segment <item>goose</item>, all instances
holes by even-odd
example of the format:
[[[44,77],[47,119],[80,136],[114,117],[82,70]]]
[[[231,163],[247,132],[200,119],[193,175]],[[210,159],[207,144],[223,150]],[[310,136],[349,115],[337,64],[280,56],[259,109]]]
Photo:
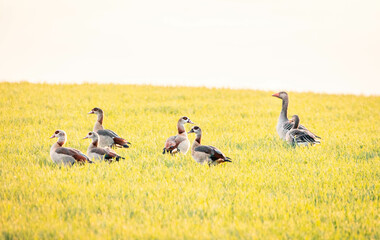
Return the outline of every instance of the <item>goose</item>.
[[[50,155],[53,162],[57,164],[61,164],[67,166],[72,165],[75,163],[93,163],[87,156],[78,150],[76,149],[63,147],[67,139],[67,136],[64,130],[56,130],[52,136],[49,138],[58,138],[57,142],[53,144],[50,150]]]
[[[298,116],[299,115],[293,115],[291,120],[289,121],[293,123],[294,123],[292,128],[286,133],[286,140],[290,145],[294,146],[299,145],[297,146],[303,145],[307,146],[308,145],[319,144],[320,142],[316,137],[314,134],[307,130],[299,129],[299,124],[300,120]]]
[[[114,147],[129,148],[129,145],[131,145],[131,143],[124,139],[119,136],[114,132],[112,130],[104,129],[103,124],[102,126],[104,115],[103,110],[99,108],[94,108],[87,114],[96,114],[97,116],[97,120],[95,123],[93,130],[94,132],[98,133],[99,137],[99,146],[102,147]]]
[[[230,158],[225,156],[220,150],[215,147],[211,146],[201,145],[201,141],[202,131],[200,127],[196,126],[195,126],[187,133],[195,133],[196,135],[196,139],[195,139],[191,149],[192,156],[195,160],[197,162],[203,164],[207,162],[209,166],[213,165],[216,165],[225,162],[231,162]]]
[[[116,159],[114,160],[118,161],[121,159],[126,159],[123,157],[119,156],[116,152],[109,148],[104,148],[98,147],[99,136],[96,132],[90,131],[84,139],[91,139],[92,141],[89,146],[87,150],[87,153],[88,157],[97,161],[106,160],[112,162],[112,159]]]
[[[187,123],[194,124],[188,117],[184,116],[179,119],[177,125],[178,130],[178,134],[174,136],[169,137],[166,141],[165,143],[165,147],[163,149],[163,154],[167,153],[168,152],[172,154],[179,152],[185,155],[188,151],[190,146],[190,142],[187,135],[184,125]]]
[[[282,99],[282,108],[278,121],[276,128],[277,132],[281,139],[286,140],[286,134],[294,125],[294,123],[288,120],[287,113],[288,106],[289,100],[288,94],[285,92],[279,92],[274,94],[271,96],[276,97]],[[303,125],[299,125],[298,129],[302,130],[306,130],[309,131]],[[320,138],[320,137],[313,134],[316,138]]]

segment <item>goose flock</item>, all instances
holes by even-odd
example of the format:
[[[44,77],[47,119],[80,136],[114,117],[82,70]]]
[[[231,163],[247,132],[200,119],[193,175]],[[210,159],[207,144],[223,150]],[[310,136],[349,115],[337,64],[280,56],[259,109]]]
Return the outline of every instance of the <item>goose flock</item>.
[[[110,162],[117,161],[125,158],[117,154],[113,148],[129,148],[131,143],[121,137],[112,130],[104,129],[103,124],[104,113],[102,109],[98,108],[94,108],[87,114],[97,114],[97,119],[93,128],[83,139],[90,139],[91,142],[87,150],[87,155],[76,149],[62,146],[67,142],[66,132],[62,130],[56,130],[50,138],[58,138],[57,142],[53,144],[50,150],[50,156],[53,162],[59,165],[69,166],[78,163],[83,164],[104,161]],[[196,137],[191,147],[191,155],[195,161],[201,164],[216,165],[226,162],[231,162],[230,158],[225,156],[219,149],[213,146],[205,145],[201,145],[202,129],[198,126],[193,126],[189,132],[186,132],[185,123],[194,124],[188,117],[184,116],[178,120],[177,125],[178,134],[170,137],[166,140],[163,150],[163,154],[169,153],[174,156],[177,153],[186,154],[190,147],[190,142],[187,134],[194,133]],[[294,114],[290,120],[287,118],[287,111],[289,102],[289,98],[287,92],[280,92],[272,95],[282,100],[282,108],[276,128],[278,134],[280,138],[292,146],[310,146],[320,143],[320,137],[314,134],[301,124],[299,116]]]

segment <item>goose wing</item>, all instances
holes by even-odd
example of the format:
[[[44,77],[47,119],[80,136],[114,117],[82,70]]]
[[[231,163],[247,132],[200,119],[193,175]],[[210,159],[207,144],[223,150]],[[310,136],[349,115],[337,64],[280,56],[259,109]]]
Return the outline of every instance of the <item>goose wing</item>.
[[[283,126],[282,126],[285,131],[289,131],[293,128],[294,124],[294,122],[293,122],[288,121],[284,123]],[[314,134],[310,131],[304,126],[300,124],[298,128],[298,129],[307,131],[310,134],[315,138],[317,138],[321,139],[320,137]]]
[[[287,121],[282,125],[283,129],[288,131],[292,129],[294,125],[294,122]],[[304,126],[300,124],[298,128],[298,129],[307,130],[305,126],[304,128]]]
[[[172,136],[167,139],[165,143],[165,148],[169,150],[172,150],[178,147],[178,146],[182,141],[186,140],[186,137],[185,137],[181,135],[175,135],[177,136]]]
[[[203,145],[195,148],[194,151],[203,152],[209,155],[210,159],[214,161],[220,159],[224,159],[226,158],[224,154],[218,149],[212,146],[209,146]]]
[[[59,147],[61,148],[56,149],[56,153],[61,154],[67,155],[72,157],[78,162],[92,162],[87,156],[78,150],[76,149],[63,147]]]
[[[114,158],[118,156],[114,151],[108,148],[98,148],[100,147],[92,149],[91,148],[90,152],[95,153],[99,155],[104,156],[105,159],[109,159]]]
[[[316,138],[316,136],[309,131],[307,130],[298,129],[294,129],[290,131],[289,134],[294,140],[293,141],[299,145],[300,144],[315,144],[320,143]]]
[[[129,145],[131,145],[131,143],[124,139],[120,137],[113,137],[114,142],[116,145],[117,146],[122,146],[126,148],[129,148]]]
[[[109,137],[113,138],[115,137],[119,137],[116,133],[111,130],[105,129],[101,130],[99,130],[96,132],[100,135]]]
[[[127,146],[132,144],[126,140],[122,138],[114,132],[113,131],[108,129],[103,129],[105,130],[98,130],[97,133],[101,136],[105,137],[109,137],[113,139],[113,140],[117,147],[119,144],[119,148],[121,146],[127,148],[130,146]]]

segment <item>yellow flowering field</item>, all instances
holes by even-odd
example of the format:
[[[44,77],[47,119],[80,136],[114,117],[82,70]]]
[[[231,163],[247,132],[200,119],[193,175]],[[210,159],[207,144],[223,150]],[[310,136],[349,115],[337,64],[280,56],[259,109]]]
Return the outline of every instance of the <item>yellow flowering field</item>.
[[[380,239],[380,97],[289,92],[289,115],[298,114],[302,124],[322,138],[322,143],[313,147],[290,147],[278,138],[275,128],[281,108],[281,100],[270,96],[276,92],[185,87],[165,87],[107,84],[57,85],[21,83],[0,83],[0,238],[5,239]],[[86,114],[94,107],[102,108],[105,114],[103,125],[133,143],[131,148],[115,150],[126,160],[110,164],[105,163],[78,165],[68,168],[61,168],[53,164],[48,153],[56,139],[48,139],[58,128],[67,132],[68,140],[65,146],[76,148],[85,153],[90,141],[82,139],[93,127],[97,116]],[[202,144],[215,146],[231,158],[233,162],[211,167],[196,163],[189,152],[185,155],[162,155],[165,138],[176,134],[176,123],[181,116],[186,116],[203,129]],[[194,141],[195,135],[189,135],[190,142]],[[189,131],[192,125],[185,125]]]

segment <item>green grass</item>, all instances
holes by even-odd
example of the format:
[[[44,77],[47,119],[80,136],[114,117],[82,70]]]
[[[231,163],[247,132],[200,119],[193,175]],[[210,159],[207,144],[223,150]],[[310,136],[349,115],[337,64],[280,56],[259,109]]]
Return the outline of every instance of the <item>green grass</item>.
[[[291,148],[278,138],[275,128],[281,106],[281,100],[271,97],[272,92],[245,90],[117,85],[63,85],[0,83],[0,239],[124,239],[128,238],[147,239],[288,239],[380,239],[380,128],[380,97],[372,97],[289,92],[290,98],[289,115],[298,114],[302,124],[323,138],[322,144],[309,148]],[[81,139],[92,129],[96,116],[86,114],[94,107],[101,107],[105,113],[104,125],[132,142],[132,148],[116,150],[127,160],[112,164],[105,163],[65,168],[54,166],[49,155],[50,146],[57,140],[48,138],[58,129],[65,130],[68,135],[67,146],[86,151],[90,141]],[[232,159],[234,163],[210,167],[197,164],[190,155],[172,157],[161,153],[166,138],[176,133],[176,121],[184,114],[203,129],[202,143],[216,146]],[[196,136],[189,135],[191,143]]]

